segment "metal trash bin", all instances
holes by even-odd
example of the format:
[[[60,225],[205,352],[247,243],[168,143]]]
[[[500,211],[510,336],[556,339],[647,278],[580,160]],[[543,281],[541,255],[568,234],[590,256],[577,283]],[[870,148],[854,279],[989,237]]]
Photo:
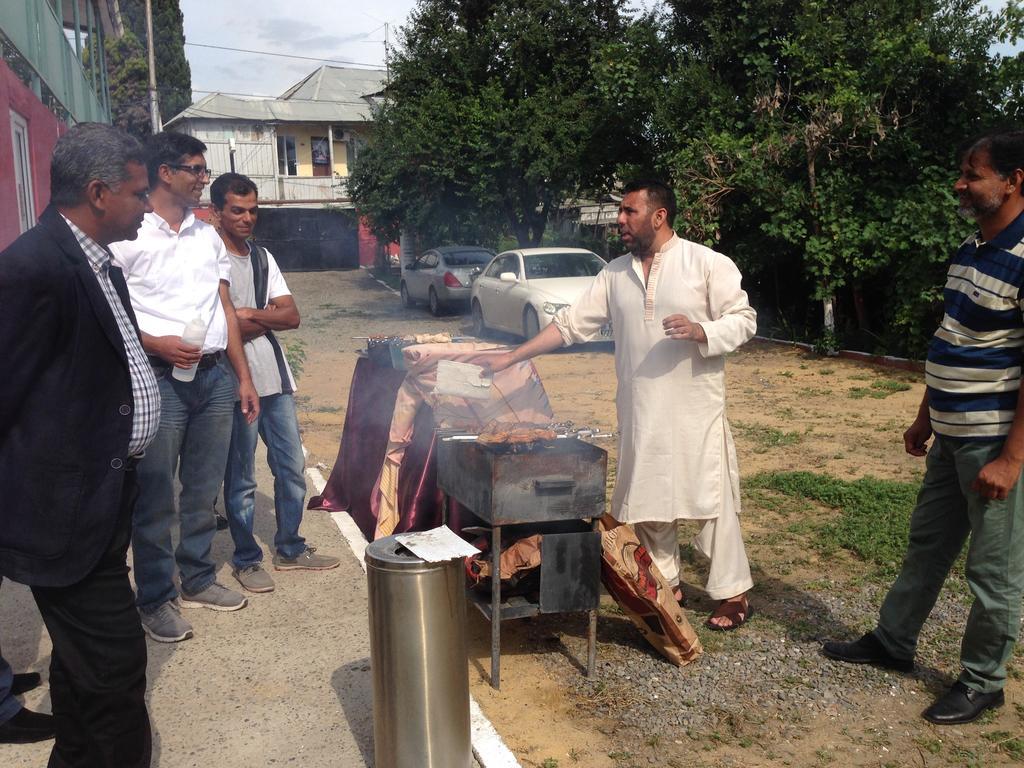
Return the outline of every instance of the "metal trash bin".
[[[461,560],[427,563],[403,548],[392,535],[369,544],[366,549],[374,719],[375,768],[470,768],[472,761],[469,704],[468,667],[465,630],[465,578]]]

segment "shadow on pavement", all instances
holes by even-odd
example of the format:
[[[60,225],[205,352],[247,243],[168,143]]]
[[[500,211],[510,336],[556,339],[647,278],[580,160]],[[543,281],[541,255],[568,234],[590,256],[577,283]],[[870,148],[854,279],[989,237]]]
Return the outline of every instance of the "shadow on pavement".
[[[374,759],[373,731],[372,686],[370,660],[368,657],[342,665],[333,673],[331,684],[345,714],[345,719],[349,724],[356,739],[364,762],[368,765],[373,765]]]

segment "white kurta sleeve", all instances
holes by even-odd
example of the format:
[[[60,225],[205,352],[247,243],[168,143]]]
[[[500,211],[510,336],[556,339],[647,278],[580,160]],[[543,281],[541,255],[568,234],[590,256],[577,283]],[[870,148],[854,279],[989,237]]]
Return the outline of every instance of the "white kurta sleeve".
[[[588,341],[596,335],[610,320],[609,291],[609,272],[606,267],[599,273],[586,291],[570,306],[558,311],[552,321],[561,334],[564,346]]]
[[[750,306],[746,292],[741,289],[741,274],[732,260],[721,254],[715,253],[711,263],[707,281],[708,291],[708,305],[712,320],[699,323],[707,336],[707,344],[698,344],[699,353],[706,358],[732,352],[755,335],[756,329],[756,311]]]

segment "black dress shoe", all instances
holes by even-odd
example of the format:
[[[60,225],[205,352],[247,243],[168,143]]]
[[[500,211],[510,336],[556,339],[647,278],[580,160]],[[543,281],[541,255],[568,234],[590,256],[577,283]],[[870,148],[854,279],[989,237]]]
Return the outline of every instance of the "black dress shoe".
[[[31,672],[27,673],[17,673],[13,675],[13,681],[11,687],[11,693],[14,695],[20,695],[37,687],[41,684],[41,675],[36,672]]]
[[[0,743],[28,743],[41,741],[54,738],[55,732],[53,715],[34,712],[23,708],[13,717],[0,725]]]
[[[911,672],[914,668],[914,660],[897,658],[889,654],[882,644],[872,632],[868,632],[858,640],[851,642],[828,641],[824,643],[821,650],[824,655],[831,659],[847,663],[860,664],[869,664],[901,672]]]
[[[1001,707],[1004,703],[1004,692],[1001,690],[990,693],[982,693],[971,688],[958,681],[952,686],[950,690],[922,713],[923,717],[930,722],[941,725],[950,724],[964,724],[972,722],[982,715],[987,709]]]

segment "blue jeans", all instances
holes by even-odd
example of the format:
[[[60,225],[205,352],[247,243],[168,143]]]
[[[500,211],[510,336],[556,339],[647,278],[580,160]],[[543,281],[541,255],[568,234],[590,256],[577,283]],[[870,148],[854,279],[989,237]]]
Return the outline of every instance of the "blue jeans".
[[[0,658],[0,724],[5,723],[15,716],[21,709],[22,705],[14,696],[11,692],[11,688],[13,683],[13,673],[11,667],[1,655]]]
[[[236,404],[236,380],[223,357],[218,364],[197,372],[193,382],[182,382],[171,377],[170,369],[156,370],[162,401],[160,424],[157,434],[137,467],[139,494],[134,513],[132,542],[137,592],[136,603],[141,610],[149,611],[178,596],[174,581],[175,565],[179,571],[182,591],[191,594],[199,593],[215,581],[215,568],[211,556],[211,544],[216,528],[211,502],[217,496],[227,460],[230,442],[232,414]],[[171,530],[176,518],[180,526],[179,545],[172,551]],[[175,512],[175,474],[181,482],[177,519]]]
[[[235,407],[229,458],[224,476],[224,490],[225,506],[231,534],[235,544],[233,564],[239,569],[259,563],[264,559],[262,549],[253,536],[256,484],[255,456],[259,436],[267,447],[267,461],[274,477],[274,500],[276,521],[275,550],[280,556],[291,559],[306,551],[305,539],[297,533],[303,517],[306,489],[304,473],[304,460],[293,395],[288,393],[260,397],[260,414],[255,423],[248,424],[240,409]]]

